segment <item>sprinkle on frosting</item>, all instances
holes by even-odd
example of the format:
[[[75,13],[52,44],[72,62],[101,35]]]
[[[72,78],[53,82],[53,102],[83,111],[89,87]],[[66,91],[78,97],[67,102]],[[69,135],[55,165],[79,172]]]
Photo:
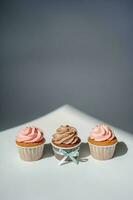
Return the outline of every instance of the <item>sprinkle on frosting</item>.
[[[16,141],[19,142],[30,143],[39,142],[44,138],[43,135],[42,131],[38,128],[34,127],[27,127],[21,131],[20,132],[16,138]]]
[[[75,144],[79,139],[78,135],[77,134],[77,129],[68,125],[65,126],[61,125],[56,131],[56,132],[53,136],[53,137],[52,141],[57,144]]]
[[[102,124],[103,125],[99,125],[94,128],[90,136],[90,139],[94,139],[96,141],[104,141],[109,140],[110,141],[114,139],[115,137],[115,136],[111,129],[106,125]]]

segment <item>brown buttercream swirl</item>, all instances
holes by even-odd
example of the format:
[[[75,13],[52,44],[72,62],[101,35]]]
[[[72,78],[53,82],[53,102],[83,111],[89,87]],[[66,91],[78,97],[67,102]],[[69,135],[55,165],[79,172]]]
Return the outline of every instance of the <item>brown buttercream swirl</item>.
[[[78,134],[77,133],[77,129],[68,125],[65,126],[61,125],[56,131],[56,132],[53,136],[53,137],[52,141],[56,144],[67,144],[65,145],[72,144],[76,144],[79,140]]]

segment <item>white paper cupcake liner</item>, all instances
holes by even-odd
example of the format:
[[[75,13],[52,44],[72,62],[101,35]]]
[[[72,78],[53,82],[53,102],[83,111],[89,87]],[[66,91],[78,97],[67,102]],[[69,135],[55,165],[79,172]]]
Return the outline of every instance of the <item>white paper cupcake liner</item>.
[[[94,145],[90,143],[89,144],[90,152],[93,158],[100,160],[107,160],[112,158],[114,154],[116,145],[118,143],[116,143],[112,145],[106,146],[102,146]]]
[[[27,161],[35,161],[41,159],[41,158],[43,155],[44,144],[42,144],[37,146],[31,147],[22,147],[17,145],[17,146],[19,153],[21,159]]]

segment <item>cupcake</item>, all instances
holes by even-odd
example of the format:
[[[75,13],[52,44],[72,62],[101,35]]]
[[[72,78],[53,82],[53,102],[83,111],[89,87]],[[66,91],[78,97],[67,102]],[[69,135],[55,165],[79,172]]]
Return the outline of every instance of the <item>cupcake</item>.
[[[43,153],[44,146],[45,140],[43,136],[43,135],[42,131],[38,128],[34,127],[26,127],[25,129],[21,130],[17,137],[16,138],[16,144],[18,148],[19,154],[21,159],[27,161],[33,161],[38,160],[42,157]]]
[[[115,150],[115,149],[117,142],[118,142],[116,137],[111,129],[111,128],[106,125],[102,124],[95,127],[91,133],[88,139],[89,146],[90,148],[90,152],[93,158],[100,160],[104,160],[111,159],[113,157]]]
[[[56,132],[53,136],[52,141],[52,145],[55,156],[58,160],[62,160],[60,164],[67,160],[67,161],[71,160],[76,163],[78,164],[78,162],[76,158],[79,156],[79,150],[81,142],[81,140],[78,136],[77,129],[68,125],[65,126],[61,125],[56,131]]]

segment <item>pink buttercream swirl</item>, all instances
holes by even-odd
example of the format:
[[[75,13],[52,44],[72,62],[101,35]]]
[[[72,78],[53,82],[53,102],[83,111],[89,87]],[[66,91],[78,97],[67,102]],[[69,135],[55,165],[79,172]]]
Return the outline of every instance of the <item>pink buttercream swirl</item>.
[[[42,140],[44,138],[43,135],[42,131],[38,128],[34,127],[27,127],[21,131],[20,132],[17,137],[16,139],[18,142],[31,143],[38,142]]]
[[[103,125],[99,125],[94,128],[90,136],[90,139],[94,139],[96,141],[104,141],[109,140],[110,141],[114,139],[115,137],[115,136],[111,129],[106,125],[102,124]]]

